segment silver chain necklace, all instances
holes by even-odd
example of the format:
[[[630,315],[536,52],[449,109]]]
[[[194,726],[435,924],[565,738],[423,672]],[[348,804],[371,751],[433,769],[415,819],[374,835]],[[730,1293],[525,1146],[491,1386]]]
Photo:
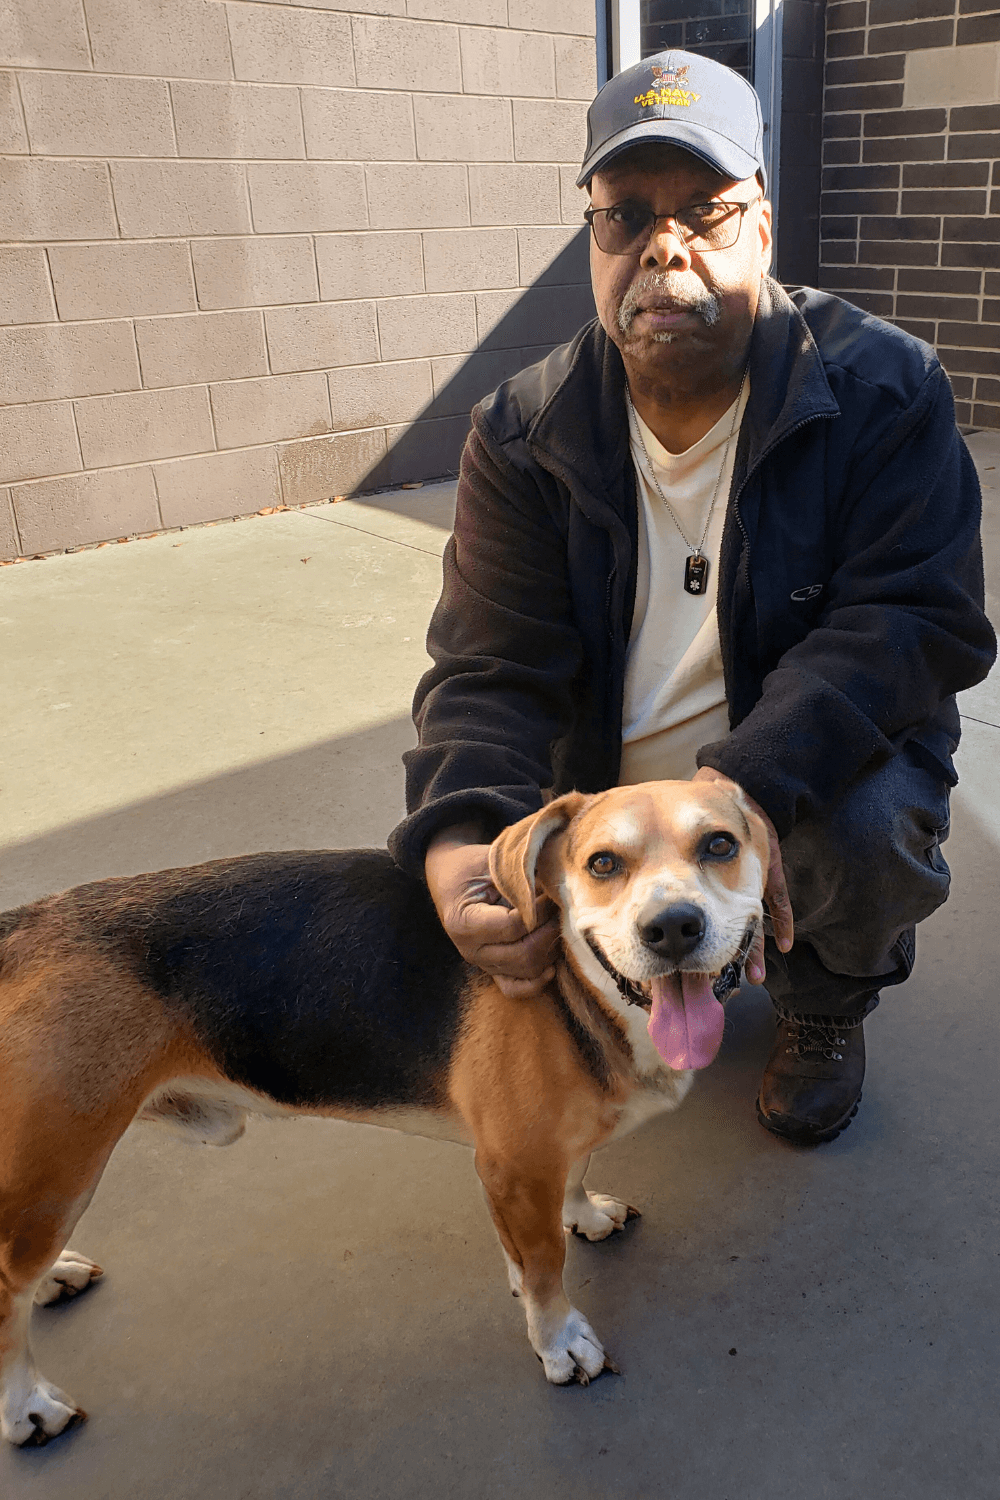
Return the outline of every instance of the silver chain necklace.
[[[727,466],[729,452],[735,431],[748,369],[745,367],[734,411],[731,429],[726,444],[716,481],[710,509],[700,541],[693,549],[682,528],[676,514],[658,480],[644,440],[642,429],[626,385],[626,397],[630,414],[636,418],[635,427],[645,457],[649,475],[657,492],[690,554],[685,562],[684,588],[690,595],[703,595],[707,583],[709,564],[703,551],[717,501],[723,475]]]

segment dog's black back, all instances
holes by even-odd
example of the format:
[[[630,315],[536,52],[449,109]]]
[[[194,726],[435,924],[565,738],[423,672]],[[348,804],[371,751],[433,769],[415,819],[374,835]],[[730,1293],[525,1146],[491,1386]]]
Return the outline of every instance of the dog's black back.
[[[436,1104],[460,1020],[462,990],[469,972],[442,928],[425,886],[399,870],[384,850],[260,854],[81,887],[53,900],[67,904],[64,922],[131,969],[168,1006],[182,1009],[203,1045],[225,1075],[286,1105],[347,1105],[361,1109]],[[52,902],[39,902],[4,919],[5,930],[23,929]]]

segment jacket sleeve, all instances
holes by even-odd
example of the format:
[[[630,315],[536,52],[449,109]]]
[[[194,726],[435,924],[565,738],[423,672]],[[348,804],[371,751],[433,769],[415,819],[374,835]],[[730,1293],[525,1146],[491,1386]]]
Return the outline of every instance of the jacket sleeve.
[[[421,878],[427,842],[438,829],[477,817],[490,834],[537,809],[552,778],[551,745],[568,730],[573,714],[572,685],[582,662],[581,640],[572,618],[565,540],[540,485],[549,479],[533,467],[521,442],[501,446],[478,408],[461,462],[455,528],[444,555],[443,590],[429,627],[427,647],[434,664],[420,681],[413,704],[419,745],[405,755],[407,816],[388,841],[399,866]]]
[[[704,747],[697,759],[738,781],[768,812],[780,837],[805,817],[823,815],[862,770],[886,760],[940,711],[943,700],[985,678],[995,656],[995,637],[983,609],[984,588],[980,536],[980,490],[974,465],[956,427],[951,389],[938,365],[928,375],[910,407],[898,412],[867,451],[852,459],[848,484],[838,513],[826,607],[816,626],[784,655],[765,679],[762,697],[727,739]]]

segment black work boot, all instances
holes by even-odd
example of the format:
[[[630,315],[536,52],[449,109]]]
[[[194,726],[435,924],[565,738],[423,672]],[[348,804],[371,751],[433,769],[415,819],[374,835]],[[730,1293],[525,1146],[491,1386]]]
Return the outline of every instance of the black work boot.
[[[759,1121],[771,1132],[799,1144],[818,1144],[833,1139],[845,1129],[858,1111],[865,1068],[863,1019],[803,1015],[779,1010],[776,1038],[763,1075],[757,1106]]]

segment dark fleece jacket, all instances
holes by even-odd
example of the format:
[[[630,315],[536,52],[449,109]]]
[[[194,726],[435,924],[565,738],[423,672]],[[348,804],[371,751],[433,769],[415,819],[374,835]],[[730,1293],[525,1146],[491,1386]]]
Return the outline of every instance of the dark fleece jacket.
[[[716,768],[742,785],[767,810],[781,837],[799,820],[831,809],[850,782],[911,743],[951,785],[960,724],[953,694],[984,679],[995,657],[995,637],[983,610],[979,483],[956,426],[949,382],[930,347],[831,295],[804,288],[791,299],[770,279],[763,286],[750,355],[751,395],[740,435],[721,548],[718,613],[731,734],[699,751],[698,764]],[[508,381],[476,408],[462,461],[455,532],[444,555],[444,588],[427,636],[433,666],[418,685],[414,709],[420,745],[406,755],[408,816],[389,839],[398,864],[420,876],[428,838],[446,825],[479,818],[490,835],[541,806],[542,789],[598,791],[616,784],[620,765],[623,687],[636,577],[637,498],[624,402],[624,370],[618,350],[596,321],[548,358]]]

